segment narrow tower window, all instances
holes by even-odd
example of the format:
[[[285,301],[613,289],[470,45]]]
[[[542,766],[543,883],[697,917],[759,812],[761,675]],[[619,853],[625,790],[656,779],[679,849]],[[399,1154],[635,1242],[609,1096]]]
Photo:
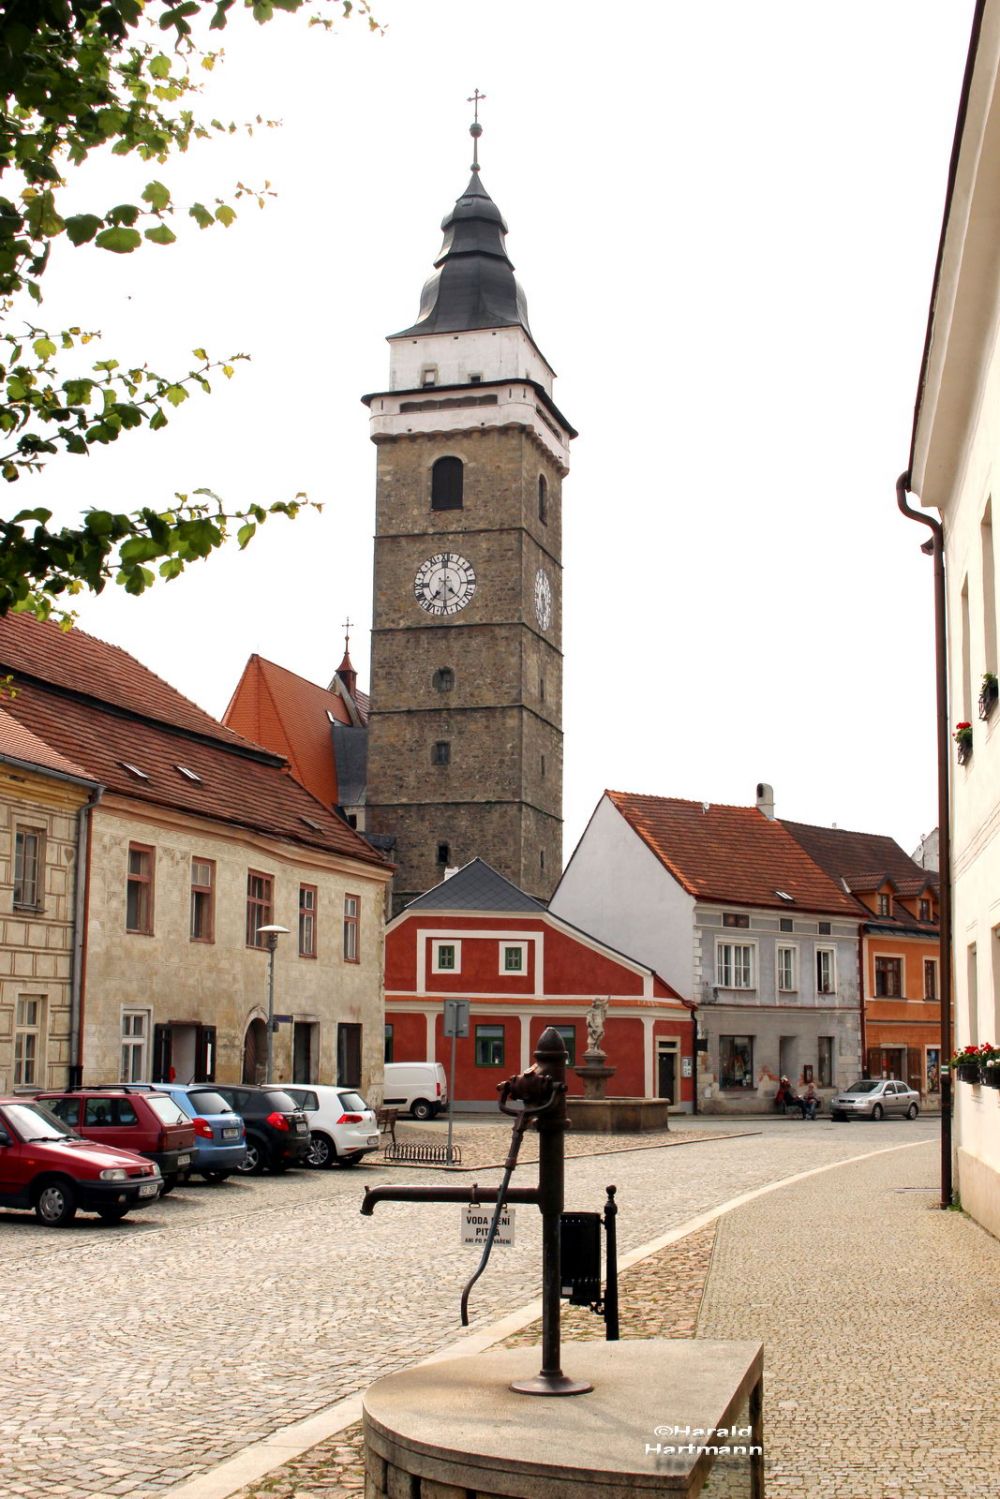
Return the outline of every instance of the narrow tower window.
[[[432,684],[435,689],[440,692],[444,692],[452,690],[454,683],[454,671],[449,667],[440,667],[434,673],[432,679]]]
[[[463,505],[464,472],[461,460],[455,457],[442,457],[435,462],[432,469],[431,496],[431,509],[436,510],[461,509]]]
[[[538,481],[538,517],[540,522],[544,524],[548,522],[548,504],[547,483],[544,475],[540,475]]]
[[[450,847],[448,843],[444,842],[438,844],[437,849],[437,862],[439,865],[446,866],[450,863]]]
[[[450,762],[450,741],[438,741],[433,745],[432,754],[432,764],[439,765],[448,765]]]

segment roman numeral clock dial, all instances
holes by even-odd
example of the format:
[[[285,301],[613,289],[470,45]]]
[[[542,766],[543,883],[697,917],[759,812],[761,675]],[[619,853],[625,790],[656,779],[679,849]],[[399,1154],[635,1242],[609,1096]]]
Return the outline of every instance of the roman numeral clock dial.
[[[471,564],[462,556],[450,552],[431,556],[418,568],[414,581],[414,595],[421,608],[430,614],[443,616],[456,614],[468,605],[476,590],[476,574]]]

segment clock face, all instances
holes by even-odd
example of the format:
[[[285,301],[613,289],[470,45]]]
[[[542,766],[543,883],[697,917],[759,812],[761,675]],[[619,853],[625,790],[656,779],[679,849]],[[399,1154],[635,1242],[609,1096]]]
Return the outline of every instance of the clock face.
[[[465,558],[457,554],[446,552],[427,559],[417,571],[414,582],[414,594],[422,609],[434,615],[453,615],[466,607],[475,593],[476,577],[473,567]]]
[[[547,574],[540,568],[536,573],[534,588],[534,604],[537,621],[542,630],[548,630],[552,620],[552,591]]]

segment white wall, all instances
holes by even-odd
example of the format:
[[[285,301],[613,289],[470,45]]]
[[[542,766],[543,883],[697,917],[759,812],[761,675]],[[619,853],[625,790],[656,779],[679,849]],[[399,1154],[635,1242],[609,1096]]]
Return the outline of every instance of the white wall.
[[[653,968],[685,998],[694,999],[694,900],[669,874],[606,796],[602,798],[550,902],[550,910],[625,954]]]

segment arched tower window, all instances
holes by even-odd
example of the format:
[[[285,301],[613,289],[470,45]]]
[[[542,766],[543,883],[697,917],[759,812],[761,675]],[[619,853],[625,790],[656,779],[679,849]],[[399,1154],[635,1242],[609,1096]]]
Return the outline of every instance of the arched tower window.
[[[448,456],[439,459],[433,464],[431,486],[431,509],[436,510],[460,509],[463,505],[464,470],[462,462],[459,458]]]
[[[548,517],[548,495],[547,482],[544,475],[540,475],[538,481],[538,517],[540,522],[547,523]]]

